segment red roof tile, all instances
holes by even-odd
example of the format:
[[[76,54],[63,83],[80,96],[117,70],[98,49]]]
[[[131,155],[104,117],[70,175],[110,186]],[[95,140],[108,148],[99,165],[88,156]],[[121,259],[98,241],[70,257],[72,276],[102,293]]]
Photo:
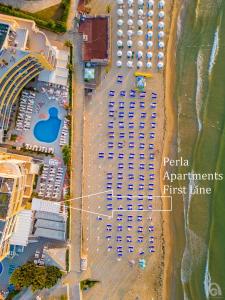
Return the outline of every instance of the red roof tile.
[[[94,18],[87,18],[83,21],[81,21],[79,28],[79,32],[82,33],[87,36],[87,41],[83,41],[82,57],[84,61],[97,60],[101,60],[108,59],[108,37],[109,39],[108,32],[109,31],[108,24],[108,18],[106,17],[98,17]]]

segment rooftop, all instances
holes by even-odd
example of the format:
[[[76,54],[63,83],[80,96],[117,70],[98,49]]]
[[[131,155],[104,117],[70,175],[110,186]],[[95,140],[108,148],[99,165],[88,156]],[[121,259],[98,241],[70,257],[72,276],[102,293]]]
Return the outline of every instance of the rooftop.
[[[10,201],[12,188],[14,180],[13,179],[0,177],[0,219],[5,219],[7,215],[9,205]]]
[[[79,32],[83,34],[83,44],[82,55],[83,61],[102,60],[107,60],[109,55],[108,56],[109,40],[109,18],[107,17],[97,16],[99,17],[88,17],[81,21],[79,28]]]
[[[3,46],[6,39],[8,33],[9,27],[7,24],[1,23],[0,24],[0,50],[2,49],[2,45]]]

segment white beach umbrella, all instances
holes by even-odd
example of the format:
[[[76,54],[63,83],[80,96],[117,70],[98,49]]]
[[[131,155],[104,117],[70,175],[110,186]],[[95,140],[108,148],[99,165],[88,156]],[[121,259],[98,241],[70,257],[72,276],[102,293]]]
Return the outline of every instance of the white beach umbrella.
[[[152,63],[151,62],[147,62],[146,65],[146,66],[148,69],[152,68]]]
[[[127,42],[127,46],[130,48],[131,48],[133,44],[132,40],[128,40]]]
[[[153,47],[153,42],[152,41],[148,41],[147,44],[147,48],[149,48]]]
[[[158,59],[163,59],[164,57],[164,53],[162,52],[158,52]]]
[[[158,17],[161,19],[163,19],[165,15],[164,11],[161,10],[158,14]]]
[[[158,69],[162,69],[164,67],[164,63],[161,61],[159,61],[157,65]]]
[[[132,26],[133,24],[133,20],[132,19],[128,19],[127,24],[128,26]]]
[[[117,0],[117,4],[122,5],[124,3],[123,0]]]
[[[144,1],[142,0],[138,0],[138,5],[140,5],[140,6],[144,4]]]
[[[163,9],[165,5],[165,1],[164,0],[160,0],[158,4],[158,8],[161,9]]]
[[[142,36],[143,35],[143,31],[142,30],[138,30],[137,33],[138,36]]]
[[[144,65],[143,64],[142,61],[138,61],[137,63],[137,67],[140,68]]]
[[[154,14],[153,10],[149,10],[147,14],[147,17],[151,17],[149,18],[153,17]]]
[[[133,9],[128,9],[128,16],[132,17],[134,13]]]
[[[117,56],[120,57],[122,57],[122,51],[120,50],[117,51]]]
[[[133,2],[133,0],[129,0],[127,1],[128,5],[128,6],[132,6]]]
[[[142,58],[143,56],[143,52],[142,51],[138,51],[137,54],[138,59]]]
[[[158,47],[161,49],[165,48],[164,47],[164,41],[163,43],[162,41],[158,43]]]
[[[123,44],[122,40],[118,40],[117,42],[117,46],[120,47],[124,46],[123,45]]]
[[[123,36],[123,32],[120,28],[117,32],[117,36],[122,37]]]
[[[147,23],[147,27],[148,29],[152,29],[153,27],[153,21],[148,21]]]
[[[127,34],[130,38],[133,34],[133,30],[128,30],[127,33]]]
[[[153,31],[148,31],[146,35],[148,39],[151,39],[153,36]]]
[[[146,53],[146,58],[148,59],[152,59],[153,55],[153,53],[149,51],[149,52]]]
[[[120,26],[122,26],[124,22],[122,19],[118,19],[117,21],[117,25]]]
[[[154,4],[154,1],[152,0],[148,0],[147,3],[147,7],[149,8],[153,8]]]
[[[139,40],[137,44],[138,44],[139,47],[143,47],[143,41]]]
[[[118,17],[119,16],[123,16],[123,9],[118,9],[117,12]]]
[[[144,12],[142,9],[139,9],[138,12],[138,16],[143,16]]]
[[[122,65],[122,61],[118,60],[116,63],[117,67],[121,67]]]
[[[158,36],[159,39],[162,39],[165,35],[166,34],[162,31],[159,31]]]
[[[162,29],[160,30],[164,29],[165,25],[163,21],[160,21],[158,24],[158,29]]]
[[[131,61],[127,61],[127,66],[128,68],[132,68],[133,66],[133,62]]]
[[[139,26],[143,26],[143,20],[139,19],[137,22],[138,27]]]
[[[127,56],[128,58],[132,57],[132,51],[128,50],[127,52]]]

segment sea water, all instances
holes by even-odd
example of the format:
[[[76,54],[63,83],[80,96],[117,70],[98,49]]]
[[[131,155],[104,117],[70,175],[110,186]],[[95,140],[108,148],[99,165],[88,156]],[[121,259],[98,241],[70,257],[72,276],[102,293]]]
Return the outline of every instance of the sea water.
[[[225,174],[225,52],[225,1],[205,0],[186,0],[184,5],[182,18],[179,22],[179,38],[177,50],[176,74],[177,73],[176,89],[174,97],[177,110],[177,144],[179,144],[179,155],[191,162],[187,168],[176,168],[180,172],[210,173],[215,171]],[[213,191],[208,195],[193,195],[192,190],[197,183],[187,181],[186,185],[189,192],[181,197],[174,197],[175,204],[174,208],[183,208],[183,218],[179,218],[181,214],[174,214],[174,218],[178,218],[175,223],[184,222],[184,227],[180,226],[180,232],[175,243],[180,249],[175,249],[180,255],[179,264],[176,260],[176,285],[174,294],[176,299],[191,299],[195,300],[212,299],[216,296],[225,299],[225,200],[225,180],[219,181],[204,182],[205,186],[209,186]]]

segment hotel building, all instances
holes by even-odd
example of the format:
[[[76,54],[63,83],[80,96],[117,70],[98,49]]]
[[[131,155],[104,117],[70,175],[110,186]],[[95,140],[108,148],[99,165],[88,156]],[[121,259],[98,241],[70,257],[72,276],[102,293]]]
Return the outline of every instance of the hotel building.
[[[16,154],[8,153],[4,148],[0,148],[0,261],[4,259],[9,253],[10,245],[10,239],[14,232],[15,228],[16,220],[19,213],[25,208],[27,204],[29,199],[31,199],[32,195],[35,174],[38,174],[39,166],[32,161],[34,160],[30,157]]]
[[[43,77],[39,80],[45,80],[47,81],[66,85],[68,75],[67,64],[68,56],[67,52],[58,50],[55,46],[51,45],[46,35],[38,29],[34,21],[22,19],[0,14],[0,143],[3,141],[4,131],[8,129],[9,122],[12,106],[17,99],[22,89],[34,78],[40,75]]]

